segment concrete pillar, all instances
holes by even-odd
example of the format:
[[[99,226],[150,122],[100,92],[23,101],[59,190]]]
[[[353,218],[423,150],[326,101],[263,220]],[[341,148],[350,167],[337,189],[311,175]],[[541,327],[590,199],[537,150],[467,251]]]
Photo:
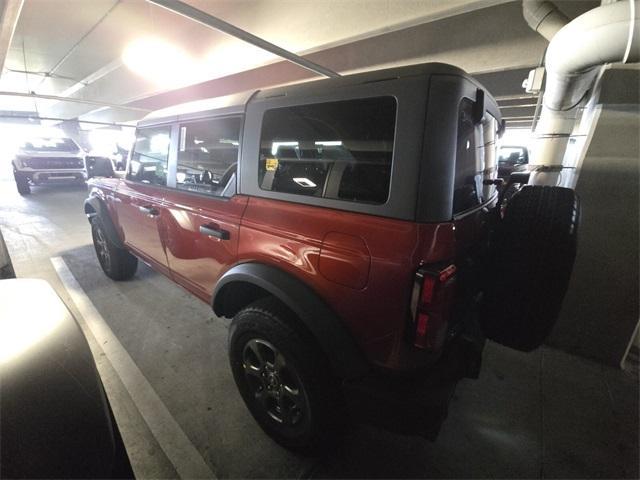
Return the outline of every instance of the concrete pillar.
[[[78,121],[74,120],[71,120],[60,123],[57,127],[63,131],[65,135],[72,139],[81,146],[84,150],[90,150],[91,146],[89,143],[87,134],[82,130],[80,128]]]

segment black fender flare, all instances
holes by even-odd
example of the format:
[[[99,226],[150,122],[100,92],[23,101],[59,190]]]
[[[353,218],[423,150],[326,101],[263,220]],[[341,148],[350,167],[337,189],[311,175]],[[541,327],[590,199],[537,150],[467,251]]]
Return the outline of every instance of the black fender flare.
[[[125,247],[114,225],[107,208],[103,200],[96,196],[91,196],[84,201],[84,211],[90,221],[94,216],[98,216],[100,218],[106,234],[111,242],[118,248],[124,249]]]
[[[213,311],[218,316],[232,316],[253,300],[249,294],[248,302],[231,300],[232,306],[226,305],[229,293],[236,287],[242,288],[248,284],[260,289],[275,297],[292,310],[316,340],[329,361],[336,375],[344,379],[358,378],[366,374],[369,368],[363,355],[343,323],[327,304],[309,287],[297,278],[273,266],[253,262],[236,265],[226,272],[217,283],[213,296]]]

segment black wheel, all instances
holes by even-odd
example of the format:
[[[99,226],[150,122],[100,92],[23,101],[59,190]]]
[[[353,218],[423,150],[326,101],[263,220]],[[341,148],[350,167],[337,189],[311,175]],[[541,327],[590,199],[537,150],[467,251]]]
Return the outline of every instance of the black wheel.
[[[28,178],[14,171],[14,177],[18,192],[21,195],[27,195],[31,193],[29,182]]]
[[[306,453],[315,453],[329,445],[343,423],[343,402],[339,383],[332,375],[327,360],[308,333],[296,327],[297,320],[292,313],[273,298],[269,297],[257,301],[240,311],[234,318],[230,328],[229,347],[230,364],[236,384],[248,408],[262,429],[282,446]]]
[[[481,322],[485,335],[492,340],[521,351],[531,351],[542,344],[551,331],[557,319],[569,282],[576,254],[579,217],[579,201],[574,191],[566,188],[543,186],[525,186],[509,200],[504,215],[496,230],[492,250],[488,281],[481,309]]]
[[[126,280],[131,278],[136,272],[138,262],[137,258],[126,250],[116,247],[110,240],[104,229],[102,222],[98,216],[94,216],[91,220],[93,242],[99,262],[105,274],[110,278],[114,280]]]

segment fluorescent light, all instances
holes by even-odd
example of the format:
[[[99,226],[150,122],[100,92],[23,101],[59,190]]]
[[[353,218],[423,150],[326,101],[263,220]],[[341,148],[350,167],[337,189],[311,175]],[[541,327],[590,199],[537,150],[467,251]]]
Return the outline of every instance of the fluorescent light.
[[[318,186],[312,181],[307,178],[303,177],[296,177],[298,178],[293,178],[293,181],[299,185],[306,188],[314,188]]]
[[[328,146],[340,146],[342,145],[342,141],[317,141],[316,140],[315,145]]]
[[[72,95],[88,85],[93,83],[109,74],[122,66],[121,59],[117,59],[95,71],[89,75],[65,90],[58,96],[67,97]]]
[[[82,82],[79,82],[74,84],[70,87],[63,91],[59,96],[64,97],[69,97],[80,90],[86,86],[86,84]],[[103,107],[106,108],[108,107]]]

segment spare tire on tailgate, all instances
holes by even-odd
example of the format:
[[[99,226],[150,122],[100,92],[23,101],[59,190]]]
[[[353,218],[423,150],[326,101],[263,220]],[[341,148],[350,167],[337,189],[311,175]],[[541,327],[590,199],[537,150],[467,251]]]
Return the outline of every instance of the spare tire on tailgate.
[[[510,199],[503,217],[498,223],[491,249],[489,273],[481,308],[481,322],[484,333],[488,338],[512,348],[523,351],[531,351],[543,343],[556,322],[568,285],[576,253],[579,216],[579,201],[573,189],[545,186],[525,186]]]

